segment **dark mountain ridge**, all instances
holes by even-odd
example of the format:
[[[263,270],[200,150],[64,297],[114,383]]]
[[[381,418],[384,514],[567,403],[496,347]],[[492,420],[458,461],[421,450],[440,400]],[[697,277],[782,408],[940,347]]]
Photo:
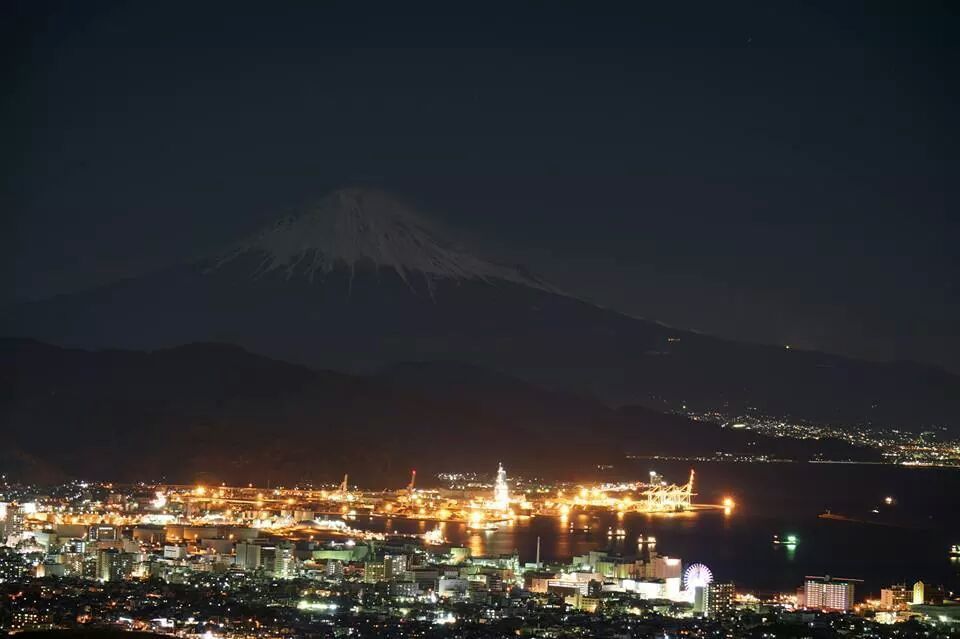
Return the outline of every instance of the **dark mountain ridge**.
[[[150,352],[67,350],[30,340],[4,339],[0,341],[0,415],[7,454],[0,463],[29,471],[22,461],[39,457],[65,475],[94,479],[129,480],[160,479],[192,481],[199,477],[232,482],[331,481],[348,472],[357,480],[397,484],[414,467],[430,473],[461,468],[483,470],[503,461],[515,469],[560,475],[604,463],[622,464],[625,454],[707,453],[719,450],[789,454],[805,458],[816,452],[811,443],[768,439],[641,408],[615,411],[594,400],[541,388],[502,374],[451,362],[425,362],[399,365],[373,376],[353,376],[284,363],[224,344],[195,344]],[[841,446],[842,454],[870,457],[869,452]]]
[[[596,397],[611,405],[638,403],[672,411],[685,404],[695,410],[743,410],[752,407],[764,413],[837,423],[893,425],[909,429],[943,424],[956,430],[960,413],[960,378],[935,368],[911,363],[871,363],[833,355],[774,346],[734,342],[636,319],[552,292],[508,282],[438,280],[427,286],[403,281],[396,274],[359,267],[351,273],[337,268],[318,282],[273,272],[252,278],[254,259],[207,273],[199,266],[182,267],[139,279],[125,281],[88,294],[63,297],[22,307],[0,321],[9,335],[33,337],[60,344],[90,348],[159,349],[196,341],[235,343],[256,352],[311,367],[367,374],[404,361],[455,360],[501,371],[539,385]]]
[[[751,409],[769,415],[843,424],[873,424],[919,430],[938,424],[960,432],[960,377],[935,368],[911,363],[871,363],[823,353],[731,341],[628,316],[569,296],[518,268],[499,265],[471,255],[443,237],[411,209],[381,193],[350,189],[335,192],[301,215],[284,218],[218,256],[81,293],[17,306],[0,312],[0,334],[34,338],[66,346],[152,350],[196,342],[224,342],[307,367],[367,375],[406,361],[458,361],[501,372],[537,385],[595,397],[609,405],[644,404],[658,409],[739,412]]]

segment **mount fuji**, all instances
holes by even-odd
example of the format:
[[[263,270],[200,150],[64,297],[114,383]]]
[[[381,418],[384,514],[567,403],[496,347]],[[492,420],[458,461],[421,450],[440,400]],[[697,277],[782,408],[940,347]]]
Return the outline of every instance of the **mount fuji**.
[[[639,403],[662,409],[718,410],[729,412],[751,409],[769,414],[810,419],[917,427],[936,424],[956,427],[960,413],[960,379],[936,368],[910,363],[871,363],[828,354],[739,342],[672,328],[596,306],[565,293],[524,270],[477,257],[443,236],[426,217],[384,192],[364,189],[344,189],[330,194],[298,215],[288,216],[212,257],[83,292],[15,306],[0,314],[0,334],[86,348],[161,349],[193,342],[231,343],[264,355],[313,367],[368,374],[406,361],[458,361],[502,372],[542,386],[591,395],[612,404]]]
[[[419,276],[431,291],[437,280],[477,280],[490,283],[500,281],[549,290],[544,284],[520,270],[488,262],[458,248],[451,242],[441,237],[431,223],[401,202],[380,191],[352,188],[334,192],[303,214],[284,217],[252,238],[242,241],[210,268],[216,269],[245,256],[254,255],[261,259],[257,274],[279,270],[289,278],[302,274],[312,281],[318,276],[328,276],[338,269],[347,268],[352,275],[359,269],[370,268],[391,271],[414,290],[413,278]]]

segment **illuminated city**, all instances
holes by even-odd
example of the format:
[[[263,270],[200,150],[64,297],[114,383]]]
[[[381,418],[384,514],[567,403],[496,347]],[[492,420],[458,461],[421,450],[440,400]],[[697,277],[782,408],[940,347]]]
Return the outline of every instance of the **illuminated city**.
[[[744,623],[842,623],[865,630],[908,620],[950,623],[960,621],[943,588],[935,584],[891,585],[875,600],[863,599],[858,590],[859,579],[809,576],[793,591],[752,593],[700,562],[668,554],[671,540],[643,533],[628,539],[626,530],[640,518],[689,516],[737,518],[737,502],[730,495],[714,505],[697,502],[692,469],[685,484],[672,484],[654,470],[643,481],[593,484],[511,480],[501,463],[484,482],[482,473],[442,473],[433,487],[420,487],[414,470],[406,487],[392,490],[364,489],[344,481],[331,487],[275,487],[208,485],[126,485],[78,482],[44,489],[6,484],[0,510],[0,531],[6,543],[0,555],[0,622],[10,631],[81,625],[193,637],[336,635],[335,627],[347,627],[368,636],[387,636],[402,629],[448,628],[452,636],[504,632],[521,612],[526,624],[563,626],[570,618],[595,625],[597,636],[653,625],[660,632],[704,637],[719,628],[746,630]],[[533,520],[550,521],[555,534],[592,540],[586,553],[543,560],[539,535],[534,554],[484,552],[484,544],[503,532]],[[792,533],[772,542],[794,553],[801,541]],[[398,532],[403,520],[418,526],[421,532]],[[130,603],[116,609],[118,596]],[[457,532],[459,543],[446,537]]]
[[[683,411],[693,419],[717,423],[733,430],[761,433],[772,437],[805,440],[833,440],[845,442],[855,447],[879,452],[878,462],[914,466],[949,467],[960,468],[960,439],[952,438],[947,429],[937,428],[918,433],[906,429],[891,427],[881,428],[874,425],[821,423],[755,415],[731,415],[714,411],[702,413]],[[767,456],[739,456],[741,460],[751,462],[780,461]],[[738,456],[720,454],[713,458],[737,461]]]
[[[0,4],[3,51],[0,312],[0,637],[23,639],[960,639],[960,0],[599,2],[576,0],[526,2],[6,0]]]

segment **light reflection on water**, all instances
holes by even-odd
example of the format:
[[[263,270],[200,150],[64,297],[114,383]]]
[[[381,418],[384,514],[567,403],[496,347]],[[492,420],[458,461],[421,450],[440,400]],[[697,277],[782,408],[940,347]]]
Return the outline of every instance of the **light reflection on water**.
[[[541,560],[567,562],[574,555],[605,547],[634,555],[639,536],[655,535],[659,554],[680,557],[685,563],[702,562],[709,566],[718,580],[732,580],[750,589],[791,591],[800,585],[805,574],[828,574],[865,579],[864,592],[879,595],[879,589],[893,583],[917,581],[943,583],[949,590],[960,591],[960,559],[947,556],[950,545],[960,542],[959,499],[950,495],[960,495],[960,472],[908,470],[891,467],[857,467],[837,465],[708,466],[698,470],[702,502],[718,502],[724,494],[735,495],[736,507],[727,515],[721,510],[694,512],[671,516],[628,513],[619,521],[615,513],[572,513],[568,520],[550,517],[522,518],[493,532],[471,532],[461,523],[447,522],[443,534],[451,543],[464,545],[475,555],[519,553],[521,562],[534,562],[537,536],[541,537]],[[898,495],[898,504],[919,528],[909,529],[823,520],[816,516],[828,507],[844,513],[868,512],[878,499],[892,492]],[[375,530],[417,533],[435,528],[436,522],[373,519],[350,524]],[[773,536],[797,535],[800,541],[796,547],[772,544]],[[608,538],[607,529],[626,528],[624,539]],[[930,491],[930,485],[942,486],[942,491]]]
[[[620,520],[612,513],[570,515],[569,520],[550,517],[522,518],[495,531],[469,531],[464,523],[448,522],[443,528],[444,536],[451,544],[467,546],[473,556],[519,553],[521,562],[534,562],[538,535],[541,541],[541,561],[568,562],[571,557],[604,548],[628,555],[643,553],[637,538],[654,535],[656,544],[648,546],[662,555],[680,557],[685,564],[701,562],[710,566],[718,580],[731,580],[751,589],[790,591],[801,585],[804,574],[832,574],[867,579],[867,593],[899,581],[933,580],[955,590],[960,584],[960,562],[932,549],[944,543],[932,532],[913,532],[909,552],[904,549],[903,530],[876,526],[860,526],[815,519],[799,523],[712,511],[706,511],[671,517],[628,514]],[[373,530],[407,533],[423,532],[437,526],[435,522],[375,519],[356,522],[352,525]],[[801,541],[795,546],[773,544],[773,535],[796,534]],[[625,537],[609,536],[608,529],[625,528]],[[576,532],[569,532],[571,522]]]
[[[655,535],[666,526],[675,529],[695,529],[698,518],[709,517],[728,525],[728,518],[717,512],[692,512],[667,516],[630,513],[620,517],[612,513],[577,513],[567,518],[545,517],[522,517],[493,531],[470,531],[463,522],[430,522],[422,520],[388,519],[353,522],[354,526],[371,530],[402,533],[422,533],[438,525],[442,527],[445,538],[452,544],[469,547],[472,555],[492,555],[519,552],[522,562],[533,561],[535,557],[537,536],[541,538],[541,561],[567,561],[570,557],[599,549],[609,549],[631,555],[639,550],[637,541],[640,536]],[[621,538],[612,533],[619,528],[626,529],[626,535]]]

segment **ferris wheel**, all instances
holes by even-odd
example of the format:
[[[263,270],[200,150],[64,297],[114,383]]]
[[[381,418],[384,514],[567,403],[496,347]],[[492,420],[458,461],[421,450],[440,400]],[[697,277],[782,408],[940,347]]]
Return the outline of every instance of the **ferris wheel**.
[[[698,587],[703,587],[713,582],[713,576],[711,570],[705,565],[701,563],[695,563],[688,566],[684,572],[683,577],[684,590],[692,590]]]

